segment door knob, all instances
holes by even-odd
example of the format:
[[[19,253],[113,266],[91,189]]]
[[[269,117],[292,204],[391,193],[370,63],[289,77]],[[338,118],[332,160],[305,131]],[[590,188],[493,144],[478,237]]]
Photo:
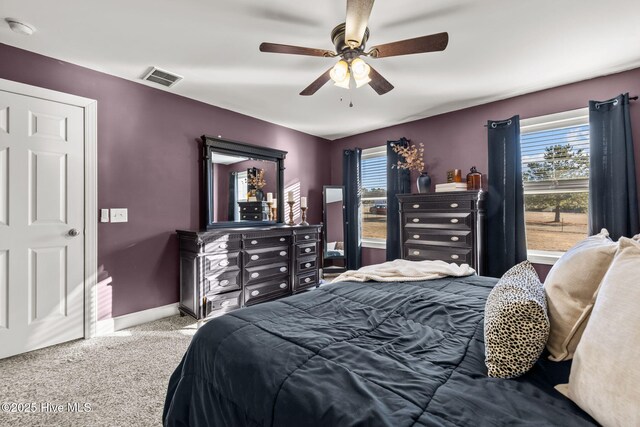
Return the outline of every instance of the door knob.
[[[77,229],[73,228],[68,232],[68,234],[69,236],[74,237],[78,236],[80,233]]]

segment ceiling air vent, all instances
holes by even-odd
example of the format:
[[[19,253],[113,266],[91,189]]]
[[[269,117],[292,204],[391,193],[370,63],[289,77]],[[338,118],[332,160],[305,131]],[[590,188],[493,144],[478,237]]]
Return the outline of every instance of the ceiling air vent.
[[[167,87],[171,87],[183,79],[183,77],[172,73],[165,70],[160,69],[156,67],[151,67],[149,71],[142,77],[143,80],[150,81]]]

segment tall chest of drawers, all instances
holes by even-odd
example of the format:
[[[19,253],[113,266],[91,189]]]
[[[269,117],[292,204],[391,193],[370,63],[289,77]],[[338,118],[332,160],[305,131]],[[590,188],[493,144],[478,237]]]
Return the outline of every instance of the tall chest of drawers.
[[[180,295],[179,308],[182,313],[191,315],[198,320],[219,315],[235,309],[283,297],[315,287],[319,284],[319,239],[321,226],[279,226],[242,228],[220,228],[204,231],[178,231],[180,250]]]
[[[478,274],[483,274],[485,269],[485,194],[481,191],[462,191],[458,192],[428,193],[424,194],[401,194],[397,196],[400,202],[402,258],[412,260],[441,260],[460,264],[466,263],[475,269]]]

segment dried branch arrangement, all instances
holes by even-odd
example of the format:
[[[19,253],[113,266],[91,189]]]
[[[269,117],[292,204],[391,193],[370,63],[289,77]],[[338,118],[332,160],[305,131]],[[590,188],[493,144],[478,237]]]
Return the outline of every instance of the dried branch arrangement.
[[[266,182],[264,178],[264,170],[260,169],[258,169],[255,176],[249,176],[248,179],[248,183],[254,188],[259,190],[263,188],[266,184]]]
[[[425,166],[424,161],[424,144],[419,142],[418,146],[412,144],[405,147],[400,145],[393,146],[394,152],[401,156],[405,161],[399,160],[396,166],[401,169],[406,169],[420,172],[424,171]]]

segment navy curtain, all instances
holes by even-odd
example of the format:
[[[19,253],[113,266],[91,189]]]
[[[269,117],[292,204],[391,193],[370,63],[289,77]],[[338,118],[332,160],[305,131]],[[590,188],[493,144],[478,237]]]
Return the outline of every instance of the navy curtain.
[[[487,196],[487,270],[489,276],[501,277],[508,269],[527,258],[524,213],[524,196],[523,191],[519,115],[506,120],[488,122],[488,169],[489,190]]]
[[[399,205],[396,195],[403,194],[411,192],[410,179],[410,171],[406,169],[402,169],[394,167],[401,158],[392,148],[397,145],[407,147],[410,141],[403,137],[399,140],[395,141],[387,141],[387,231],[386,254],[386,260],[389,261],[400,258],[401,239]]]
[[[345,238],[345,246],[344,250],[346,258],[346,269],[353,270],[360,268],[361,264],[361,160],[362,150],[358,148],[351,150],[344,150],[343,155],[343,184],[345,188],[346,231]]]
[[[622,236],[630,237],[640,232],[634,155],[629,108],[629,94],[627,93],[611,100],[598,102],[589,101],[590,145],[589,215],[589,235],[597,234],[601,228],[607,228],[612,239],[616,240]]]

